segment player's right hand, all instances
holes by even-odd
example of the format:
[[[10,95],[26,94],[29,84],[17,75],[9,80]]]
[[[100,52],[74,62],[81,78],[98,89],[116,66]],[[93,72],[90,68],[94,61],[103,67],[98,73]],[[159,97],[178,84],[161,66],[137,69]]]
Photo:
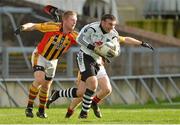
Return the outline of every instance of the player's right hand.
[[[44,7],[43,10],[43,11],[52,17],[55,21],[55,22],[59,22],[60,21],[58,12],[58,8],[55,7],[51,5],[48,5]]]
[[[22,32],[23,26],[22,25],[20,26],[14,31],[15,35],[16,35],[20,34],[21,30]]]

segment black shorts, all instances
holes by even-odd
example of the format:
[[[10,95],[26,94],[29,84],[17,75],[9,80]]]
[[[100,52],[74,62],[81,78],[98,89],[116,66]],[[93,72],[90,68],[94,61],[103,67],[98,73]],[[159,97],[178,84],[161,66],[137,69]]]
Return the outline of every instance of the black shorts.
[[[100,67],[100,63],[99,65],[90,55],[88,55],[81,51],[79,51],[79,53],[77,55],[77,64],[81,74],[81,79],[82,81],[86,81],[87,78],[91,76],[96,76],[98,71],[99,71]]]

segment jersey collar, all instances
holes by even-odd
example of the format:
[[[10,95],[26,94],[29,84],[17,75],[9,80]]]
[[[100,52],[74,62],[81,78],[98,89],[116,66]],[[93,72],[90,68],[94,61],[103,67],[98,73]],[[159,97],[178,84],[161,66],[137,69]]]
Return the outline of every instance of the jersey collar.
[[[103,29],[103,28],[101,24],[99,26],[103,34],[109,33],[107,32]]]

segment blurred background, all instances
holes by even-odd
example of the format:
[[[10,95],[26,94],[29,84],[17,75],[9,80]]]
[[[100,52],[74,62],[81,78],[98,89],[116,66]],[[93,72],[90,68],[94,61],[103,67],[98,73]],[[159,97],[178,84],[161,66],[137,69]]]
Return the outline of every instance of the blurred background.
[[[116,28],[120,35],[125,36],[130,36],[149,43],[155,48],[154,53],[150,50],[140,47],[121,45],[121,55],[112,61],[112,63],[106,65],[107,72],[111,79],[111,83],[113,87],[113,91],[111,95],[101,103],[108,104],[140,104],[153,103],[158,104],[162,103],[175,104],[173,103],[180,104],[180,39],[180,0],[0,0],[0,69],[1,73],[0,80],[0,107],[22,107],[26,105],[26,99],[28,96],[28,89],[30,84],[33,80],[33,74],[30,61],[32,52],[44,34],[36,31],[30,32],[24,32],[17,36],[14,35],[13,31],[20,25],[30,22],[36,23],[41,22],[51,21],[51,17],[43,12],[43,7],[46,5],[52,5],[59,8],[59,13],[62,13],[67,10],[75,10],[78,14],[78,20],[76,30],[78,31],[86,24],[100,19],[103,14],[110,13],[114,15],[118,20],[118,24]],[[70,51],[61,59],[57,68],[56,76],[52,88],[66,88],[71,86],[75,86],[75,82],[78,69],[76,65],[75,56],[79,48],[77,46],[70,49]],[[64,100],[57,101],[56,104],[62,104],[67,103],[68,99],[62,99]]]

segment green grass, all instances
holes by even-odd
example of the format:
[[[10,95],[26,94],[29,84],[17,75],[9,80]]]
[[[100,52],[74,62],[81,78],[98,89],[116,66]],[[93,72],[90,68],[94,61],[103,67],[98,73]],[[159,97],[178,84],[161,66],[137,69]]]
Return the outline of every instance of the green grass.
[[[143,105],[145,106],[139,105],[123,105],[105,106],[101,106],[101,110],[103,114],[103,118],[99,119],[95,117],[92,110],[91,109],[89,115],[88,119],[78,119],[78,114],[79,116],[80,109],[77,109],[74,115],[69,119],[65,119],[64,117],[66,110],[66,106],[62,106],[53,108],[47,110],[47,113],[49,117],[46,119],[41,119],[36,117],[32,118],[26,118],[24,115],[24,108],[0,108],[0,124],[63,124],[61,123],[68,124],[100,124],[104,123],[111,124],[115,123],[118,124],[153,124],[180,124],[180,105],[176,104],[177,105],[166,105],[160,104],[162,105]],[[38,111],[34,108],[34,112]]]

